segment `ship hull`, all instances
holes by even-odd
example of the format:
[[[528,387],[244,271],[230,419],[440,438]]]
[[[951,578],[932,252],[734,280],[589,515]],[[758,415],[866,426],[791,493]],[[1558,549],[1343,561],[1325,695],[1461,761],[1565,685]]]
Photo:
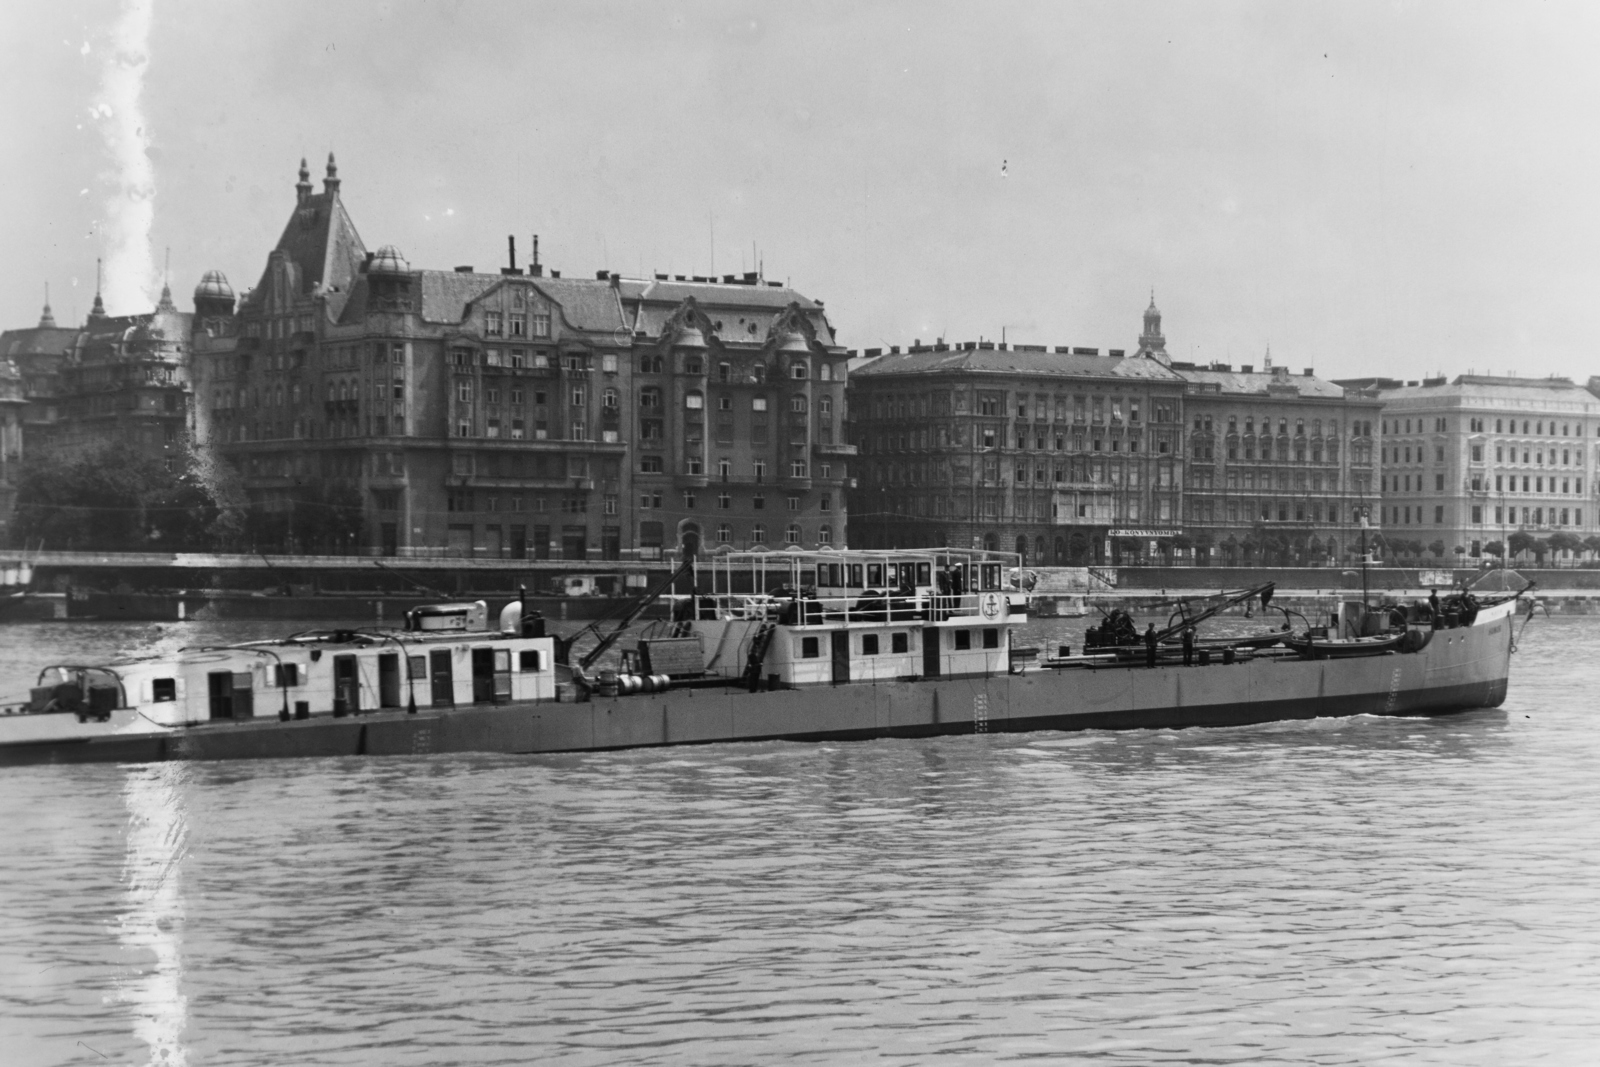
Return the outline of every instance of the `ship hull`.
[[[721,742],[857,740],[1016,731],[1220,727],[1354,715],[1435,715],[1500,705],[1507,695],[1513,604],[1485,610],[1471,627],[1436,632],[1424,650],[1331,661],[1262,656],[1230,664],[1091,667],[996,676],[850,684],[750,693],[740,688],[688,689],[570,703],[547,702],[440,708],[283,722],[272,719],[206,724],[154,733],[115,732],[0,744],[0,764],[247,759],[396,755],[459,752],[546,753]]]

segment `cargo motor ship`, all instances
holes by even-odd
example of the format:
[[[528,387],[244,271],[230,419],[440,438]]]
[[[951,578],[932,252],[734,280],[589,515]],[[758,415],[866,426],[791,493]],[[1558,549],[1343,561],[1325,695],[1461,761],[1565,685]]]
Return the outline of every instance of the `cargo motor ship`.
[[[737,552],[692,560],[619,611],[566,639],[545,633],[542,620],[513,601],[492,621],[483,602],[437,605],[408,611],[403,629],[309,631],[273,640],[185,650],[171,657],[46,667],[26,699],[0,708],[0,764],[400,755],[451,752],[545,753],[732,741],[907,738],[1006,731],[1219,727],[1328,716],[1440,714],[1497,706],[1505,699],[1520,592],[1482,600],[1458,593],[1437,606],[1373,609],[1364,600],[1345,602],[1327,625],[1288,626],[1271,634],[1174,642],[1186,629],[1192,635],[1230,604],[1271,599],[1271,585],[1183,608],[1162,631],[1041,655],[1016,640],[1028,620],[1028,593],[1011,582],[1022,561],[1003,552],[931,550]],[[645,608],[665,597],[671,617],[631,630]]]

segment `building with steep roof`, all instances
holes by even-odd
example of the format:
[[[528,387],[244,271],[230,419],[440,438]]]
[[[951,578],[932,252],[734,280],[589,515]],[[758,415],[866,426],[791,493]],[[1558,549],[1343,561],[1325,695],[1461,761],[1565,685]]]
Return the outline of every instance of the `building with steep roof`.
[[[1128,563],[1170,546],[1181,530],[1183,379],[1156,358],[1127,358],[1122,350],[1011,345],[979,342],[956,345],[915,343],[906,350],[874,351],[851,375],[852,435],[861,455],[852,500],[852,543],[859,547],[914,547],[944,545],[1016,551],[1030,564]]]
[[[591,279],[564,278],[533,261],[492,271],[417,269],[391,244],[369,254],[345,209],[331,155],[322,193],[313,193],[303,161],[295,207],[257,287],[244,295],[231,317],[196,307],[196,350],[204,402],[203,435],[239,472],[253,510],[252,535],[262,544],[394,554],[447,550],[465,556],[570,559],[658,558],[672,547],[816,545],[842,533],[846,446],[840,443],[845,357],[819,304],[759,280],[625,279],[605,271]]]
[[[1521,555],[1569,559],[1593,549],[1574,544],[1600,534],[1600,397],[1566,378],[1529,378],[1469,374],[1404,382],[1379,378],[1350,384],[1370,387],[1382,405],[1383,449],[1382,500],[1385,530],[1390,539],[1423,544],[1423,559],[1446,565],[1479,562],[1492,542],[1508,543],[1519,533],[1538,549],[1524,549]]]

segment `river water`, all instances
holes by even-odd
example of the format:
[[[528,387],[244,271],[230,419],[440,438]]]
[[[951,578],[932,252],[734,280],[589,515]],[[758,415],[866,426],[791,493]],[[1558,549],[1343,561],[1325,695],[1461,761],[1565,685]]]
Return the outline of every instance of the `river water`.
[[[1505,707],[1433,720],[1358,718],[1221,730],[1005,735],[846,744],[746,744],[547,757],[450,757],[9,769],[0,774],[0,1061],[9,1064],[727,1064],[988,1063],[1028,1059],[1087,1064],[1589,1064],[1600,1056],[1600,742],[1591,720],[1600,619],[1537,619],[1523,637]],[[17,690],[43,662],[281,632],[282,624],[31,624],[0,629],[0,692]],[[1035,625],[1039,644],[1079,637],[1076,623]]]

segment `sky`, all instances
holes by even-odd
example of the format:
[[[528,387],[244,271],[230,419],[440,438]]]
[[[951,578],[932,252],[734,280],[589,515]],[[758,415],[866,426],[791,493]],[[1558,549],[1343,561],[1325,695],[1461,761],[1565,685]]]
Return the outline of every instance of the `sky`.
[[[504,266],[508,233],[523,257],[538,232],[543,263],[568,275],[765,272],[824,302],[841,344],[858,349],[942,338],[1133,349],[1152,289],[1176,359],[1282,364],[1332,377],[1484,373],[1600,375],[1586,319],[1600,274],[1600,120],[1600,4],[1159,2],[1063,3],[321,3],[222,4],[180,0],[7,5],[0,22],[0,132],[13,160],[0,176],[11,209],[0,223],[0,326],[35,324],[47,285],[58,322],[82,321],[92,301],[98,257],[112,314],[149,310],[167,268],[181,308],[206,269],[221,269],[240,292],[255,285],[292,208],[298,161],[306,156],[319,190],[327,153],[336,152],[344,201],[369,249],[395,244],[415,267]]]

